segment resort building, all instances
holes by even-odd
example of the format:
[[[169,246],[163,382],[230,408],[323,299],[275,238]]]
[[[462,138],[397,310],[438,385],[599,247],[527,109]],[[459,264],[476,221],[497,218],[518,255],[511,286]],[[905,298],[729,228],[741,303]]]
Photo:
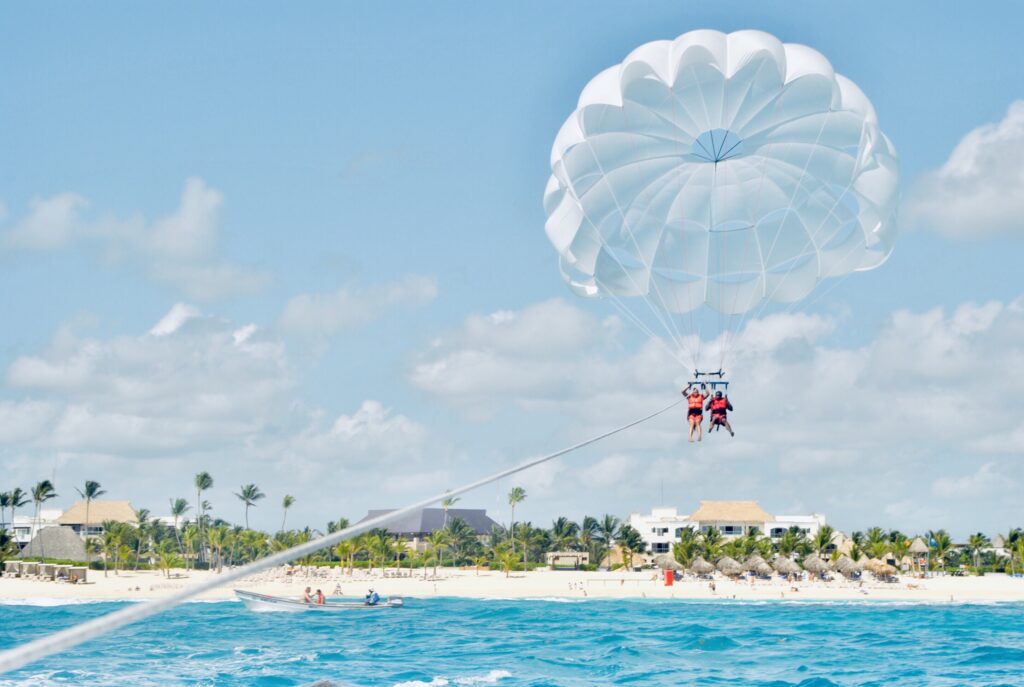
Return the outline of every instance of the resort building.
[[[773,516],[762,509],[756,501],[701,501],[698,509],[687,515],[680,514],[676,508],[670,507],[654,508],[649,515],[633,513],[629,516],[629,524],[641,534],[650,554],[670,553],[673,543],[678,540],[684,528],[699,531],[717,530],[726,538],[742,537],[755,529],[762,534],[778,540],[790,527],[798,527],[807,537],[813,537],[826,522],[825,517],[821,514]]]
[[[406,540],[413,551],[421,551],[427,548],[425,541],[434,531],[444,529],[453,519],[460,519],[472,528],[481,542],[485,543],[489,540],[492,529],[499,524],[488,516],[485,509],[463,509],[451,508],[446,511],[442,508],[425,508],[390,523],[385,527],[388,531]],[[393,509],[371,510],[357,524],[390,513]]]
[[[85,500],[77,502],[55,520],[57,524],[69,528],[81,537],[98,536],[103,534],[103,523],[110,521],[135,525],[138,521],[137,514],[128,501],[106,501],[94,500],[87,505]]]

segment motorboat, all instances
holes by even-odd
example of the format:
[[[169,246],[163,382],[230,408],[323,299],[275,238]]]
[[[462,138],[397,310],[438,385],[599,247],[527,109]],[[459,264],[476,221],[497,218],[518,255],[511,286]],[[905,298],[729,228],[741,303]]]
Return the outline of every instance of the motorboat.
[[[404,606],[404,600],[400,597],[384,597],[376,604],[370,605],[363,601],[353,599],[328,601],[324,604],[308,603],[299,599],[274,596],[236,589],[234,593],[245,605],[248,610],[260,612],[303,612],[307,611],[320,612],[350,611],[357,610],[375,610],[389,608],[398,608]]]

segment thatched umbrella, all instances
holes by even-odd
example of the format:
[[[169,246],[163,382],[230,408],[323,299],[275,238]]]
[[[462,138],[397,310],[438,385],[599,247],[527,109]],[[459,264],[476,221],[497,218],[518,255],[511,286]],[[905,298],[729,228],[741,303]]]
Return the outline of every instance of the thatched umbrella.
[[[756,571],[759,565],[766,563],[766,562],[760,555],[755,553],[748,557],[747,557],[742,566],[745,571]]]
[[[784,556],[780,556],[774,561],[773,566],[778,573],[785,575],[795,574],[801,572],[800,566],[792,560]]]
[[[725,556],[718,561],[717,565],[717,569],[724,574],[728,576],[736,576],[742,573],[743,569],[742,565],[732,558],[727,556]]]
[[[762,560],[757,566],[754,570],[758,575],[763,576],[769,576],[773,573],[773,567],[766,562]]]
[[[835,570],[848,577],[851,577],[860,571],[860,568],[857,563],[847,556],[841,556],[837,561],[835,565]]]
[[[928,545],[919,537],[915,537],[908,550],[910,554],[914,554],[914,560],[915,564],[920,560],[920,556],[923,554],[930,558],[930,551]],[[926,560],[926,568],[928,564]]]
[[[653,559],[654,564],[659,568],[663,570],[667,570],[680,571],[684,569],[682,565],[678,563],[672,555],[668,554],[660,554]]]
[[[715,570],[715,566],[700,556],[697,556],[691,563],[689,567],[690,570],[699,575],[706,575],[711,573]]]
[[[819,557],[813,554],[804,559],[803,564],[803,568],[807,571],[814,574],[819,574],[829,569],[829,566]]]

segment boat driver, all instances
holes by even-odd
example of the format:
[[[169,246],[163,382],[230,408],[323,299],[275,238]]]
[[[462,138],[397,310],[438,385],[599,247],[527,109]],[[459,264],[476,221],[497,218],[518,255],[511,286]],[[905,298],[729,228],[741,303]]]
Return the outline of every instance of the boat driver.
[[[380,600],[380,596],[371,588],[365,598],[365,603],[369,606],[373,606],[378,604]]]

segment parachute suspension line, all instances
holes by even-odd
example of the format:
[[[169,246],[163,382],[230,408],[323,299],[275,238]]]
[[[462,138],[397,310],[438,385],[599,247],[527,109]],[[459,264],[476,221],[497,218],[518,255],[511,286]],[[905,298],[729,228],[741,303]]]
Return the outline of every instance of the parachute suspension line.
[[[611,196],[622,221],[622,225],[626,230],[640,260],[648,274],[649,283],[646,293],[650,294],[652,285],[660,306],[665,310],[669,333],[681,348],[685,338],[673,316],[674,309],[669,309],[654,277],[653,263],[648,264],[637,240],[629,219],[612,185],[607,182],[608,175],[600,159],[594,151],[592,142],[588,138],[587,147],[600,172],[602,178],[605,179]],[[639,219],[644,220],[650,208],[649,204]],[[630,137],[630,145],[634,153],[638,152],[636,146]],[[623,112],[628,124],[629,116],[627,108],[623,107]],[[699,347],[696,355],[689,353],[696,363],[699,352]],[[665,327],[665,321],[660,319]]]
[[[791,213],[797,196],[802,189],[804,180],[807,176],[807,171],[816,152],[822,135],[832,111],[830,110],[822,119],[822,123],[811,147],[811,151],[808,155],[780,221],[779,229],[775,234],[767,252],[763,256],[766,266],[782,232],[783,226]],[[756,310],[750,309],[744,313],[739,325],[740,330],[745,325],[747,321],[759,318],[782,283],[781,278],[770,294],[765,296]],[[808,239],[801,250],[801,252],[813,243],[813,237],[808,232]],[[790,266],[790,271],[794,268]]]
[[[673,324],[670,312],[663,316],[646,298],[642,298],[654,316],[680,349],[684,350],[690,357],[694,357],[692,352],[686,344],[683,336]],[[610,248],[599,227],[587,213],[586,207],[577,193],[571,177],[567,174],[568,190],[577,204],[586,220],[593,228],[605,250]],[[650,291],[641,288],[628,269],[622,269],[623,272],[640,295]],[[605,176],[605,172],[591,145],[588,141],[587,145],[589,152],[600,170],[602,176]],[[617,197],[611,192],[613,198],[628,231],[628,227],[625,223],[626,218],[619,205]],[[668,321],[664,320],[667,315]],[[632,239],[632,231],[630,235]]]
[[[609,245],[597,225],[588,214],[585,206],[576,192],[573,182],[570,177],[567,189],[572,196],[587,222],[591,225],[604,248],[608,249]],[[669,336],[676,344],[678,348],[684,351],[692,359],[693,355],[682,336],[673,336],[672,329],[664,320],[662,316],[652,304],[644,298],[643,300]],[[619,301],[619,306],[623,311],[628,313],[632,321],[649,335],[657,339],[662,340],[660,336],[655,335],[642,321],[639,317]],[[628,270],[622,270],[638,293],[644,293]],[[679,359],[678,354],[670,352],[673,358],[681,362],[686,367],[685,363]],[[616,301],[620,299],[609,289],[609,293]],[[595,274],[594,279],[596,284],[601,284]]]
[[[665,342],[663,338],[651,330],[640,318],[627,308],[615,294],[609,290],[608,293],[611,297],[613,306],[628,319],[639,329],[648,335],[652,340],[656,340],[669,354],[674,359],[684,368],[688,367],[688,363],[683,358],[679,357],[679,353],[675,351]],[[602,283],[595,278],[596,283],[600,284]]]
[[[767,175],[769,155],[775,143],[768,143],[766,153],[761,156],[761,171],[754,203],[749,206],[750,221],[758,251],[758,257],[761,267],[761,275],[767,275],[767,261],[761,243],[760,235],[757,229],[757,217],[759,216],[763,194],[764,181]],[[744,318],[742,314],[737,317],[735,310],[737,296],[733,300],[730,310],[730,324],[726,339],[723,343],[722,362],[718,369],[723,368],[725,358],[731,354],[740,334],[740,330],[744,323]],[[766,280],[762,287],[762,299],[766,294]]]
[[[855,183],[857,178],[857,171],[854,167],[849,181],[840,194],[836,195],[833,203],[829,210],[814,231],[808,233],[808,237],[800,250],[800,254],[811,245],[815,245],[814,237],[831,217],[837,219],[834,214],[836,209]],[[754,317],[759,317],[774,296],[781,284],[781,280],[761,304]],[[813,300],[805,303],[798,301],[789,304],[783,312],[788,314],[794,311],[798,303],[805,308],[820,299],[820,295]],[[861,247],[855,242],[843,257],[844,261],[857,250]],[[849,276],[849,271],[841,278],[835,281],[839,283],[845,281],[845,277]],[[866,125],[862,124],[861,137],[863,138]],[[827,289],[826,293],[831,291],[837,284],[833,284]],[[817,281],[821,281],[820,270]],[[809,155],[808,164],[811,160]],[[806,165],[804,173],[806,175]],[[821,133],[819,130],[819,138]]]
[[[433,496],[311,541],[306,542],[221,574],[214,578],[191,585],[166,597],[139,603],[28,642],[0,653],[0,674],[15,670],[32,662],[66,650],[162,612],[202,593],[241,579],[256,572],[303,557],[437,503],[446,498],[458,496],[580,449],[652,419],[683,403],[685,399],[680,399],[654,412],[616,428],[541,457],[531,459],[478,480]]]

